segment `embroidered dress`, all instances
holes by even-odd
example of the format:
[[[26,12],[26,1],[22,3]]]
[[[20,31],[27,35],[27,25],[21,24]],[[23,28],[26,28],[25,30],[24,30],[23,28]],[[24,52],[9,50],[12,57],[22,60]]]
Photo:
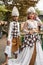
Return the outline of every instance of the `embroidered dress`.
[[[12,34],[13,38],[18,37],[18,27],[17,22],[12,23],[14,24]]]
[[[34,65],[43,65],[43,61],[42,60],[43,59],[43,52],[41,47],[41,44],[40,44],[40,36],[37,33],[34,33],[34,34],[29,34],[29,33],[24,36],[24,44],[28,44],[29,46],[28,48],[30,48],[30,50],[29,51],[27,51],[29,55],[30,54],[30,56],[32,58],[32,56],[33,55],[32,52],[34,52],[34,50],[31,49],[33,48],[36,42],[36,58],[34,63]],[[37,28],[37,21],[34,21],[34,23],[28,20],[27,22],[29,22],[28,28],[32,28],[32,29]],[[30,64],[30,61],[32,61],[32,60],[30,60],[30,58],[27,59],[30,60],[30,61],[28,61],[28,65],[32,65],[32,63]],[[34,24],[34,23],[36,23]],[[29,51],[31,51],[29,52]],[[36,27],[35,26],[36,26]],[[25,31],[25,30],[24,31]],[[26,31],[27,32],[27,31]],[[32,51],[31,50],[32,50]],[[31,52],[31,53],[30,52]]]
[[[26,33],[26,35],[24,37],[24,43],[29,44],[27,45],[31,47],[35,44],[33,43],[36,43],[37,40],[41,40],[38,38],[38,34],[37,33],[29,34],[31,33]],[[38,22],[35,21],[34,23],[34,19],[32,22],[30,20],[28,26],[27,26],[29,29],[30,30],[38,27],[35,27],[38,25],[36,23]],[[33,25],[35,24],[36,24],[37,25]],[[27,20],[27,22],[28,22],[28,21]]]
[[[14,21],[10,23],[10,26],[9,26],[8,41],[10,41],[10,45],[9,46],[7,45],[5,49],[5,53],[8,55],[8,57],[11,57],[11,49],[12,49],[12,39],[13,39],[13,37],[17,37],[17,36],[20,36],[20,29],[19,29],[19,23],[17,22],[17,25],[18,25],[18,32],[16,36],[16,32],[15,35],[13,36],[13,29],[14,27],[16,28],[15,26],[17,26],[16,25],[14,26],[14,25],[16,22]],[[15,32],[15,31],[14,31]],[[16,31],[17,32],[17,31]],[[18,52],[18,51],[17,51]]]
[[[18,33],[18,27],[17,22],[12,23],[14,24],[12,32],[12,37],[13,35],[12,42],[12,53],[17,52],[19,48],[19,45],[20,41],[18,40],[20,40],[18,36],[19,36]]]

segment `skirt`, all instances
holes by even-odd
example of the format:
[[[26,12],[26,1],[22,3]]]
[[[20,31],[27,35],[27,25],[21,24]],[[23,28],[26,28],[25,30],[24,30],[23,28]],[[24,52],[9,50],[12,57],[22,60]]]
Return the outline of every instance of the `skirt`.
[[[24,37],[24,44],[25,44],[31,47],[35,44],[33,43],[36,43],[37,40],[40,40],[39,35],[35,33],[36,34],[26,34]]]
[[[12,51],[13,53],[17,51],[18,50],[20,45],[21,45],[20,37],[16,38],[13,38],[12,41]]]

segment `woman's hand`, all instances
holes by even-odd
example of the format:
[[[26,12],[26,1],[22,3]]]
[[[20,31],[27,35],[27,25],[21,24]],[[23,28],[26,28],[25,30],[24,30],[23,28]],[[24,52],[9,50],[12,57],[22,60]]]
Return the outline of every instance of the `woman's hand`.
[[[29,33],[32,34],[35,32],[32,30],[30,30]]]
[[[34,29],[32,30],[36,33],[38,33],[38,29]]]
[[[38,33],[38,30],[36,29],[31,30],[29,32],[30,34],[37,33]]]
[[[9,46],[10,45],[10,41],[7,41],[7,45]]]

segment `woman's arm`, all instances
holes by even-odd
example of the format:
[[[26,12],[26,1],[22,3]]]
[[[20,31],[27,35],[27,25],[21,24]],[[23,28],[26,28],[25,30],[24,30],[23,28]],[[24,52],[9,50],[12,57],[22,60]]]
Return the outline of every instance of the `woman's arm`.
[[[38,29],[38,28],[33,29],[33,31],[37,33],[39,32]]]
[[[28,23],[26,22],[25,22],[23,27],[23,31],[26,33],[29,33],[28,27]]]

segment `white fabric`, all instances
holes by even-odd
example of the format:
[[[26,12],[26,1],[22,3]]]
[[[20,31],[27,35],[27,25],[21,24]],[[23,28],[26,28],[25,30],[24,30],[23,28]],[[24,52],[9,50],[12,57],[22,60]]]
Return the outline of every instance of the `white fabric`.
[[[10,23],[8,36],[8,41],[10,41],[10,45],[8,46],[6,46],[5,51],[5,53],[9,56],[7,57],[11,57],[11,53],[12,41],[12,36],[11,34],[14,24],[13,25],[14,21]],[[19,24],[17,21],[18,27],[18,33],[19,31],[18,36],[20,36]]]
[[[38,23],[42,24],[42,21],[40,20],[38,16],[37,15],[36,19]]]
[[[36,46],[37,54],[36,58],[35,65],[43,65],[43,53],[40,41],[37,41]]]
[[[19,16],[19,12],[17,8],[17,7],[14,6],[12,12],[12,16]]]
[[[12,21],[14,22],[11,22],[9,28],[8,39],[10,42],[12,39],[12,34],[11,36],[13,28],[14,24],[12,24],[16,21]],[[20,33],[19,22],[17,22],[18,28],[18,33],[19,31],[18,36],[20,36]]]
[[[9,59],[8,61],[8,65],[13,65],[11,64],[16,65],[29,65],[31,58],[33,53],[34,47],[30,49],[31,48],[28,47],[24,48],[24,49],[19,55],[18,53],[18,58],[16,59],[12,58],[14,59]],[[43,53],[40,42],[38,41],[36,45],[37,54],[36,58],[35,65],[43,65]]]
[[[22,65],[29,65],[31,58],[33,53],[34,47],[32,48],[28,48],[28,50],[24,59]]]
[[[11,59],[9,60],[8,61],[8,65],[21,65],[21,63],[16,63],[16,59]]]
[[[26,21],[28,24],[28,28],[34,28],[32,29],[39,27],[37,25],[37,21],[35,20],[28,20]]]
[[[13,63],[11,65],[13,64],[14,65],[29,65],[31,58],[33,53],[34,47],[30,49],[31,48],[27,47],[24,49],[23,50],[19,55],[18,53],[18,58],[16,59],[9,59],[8,61],[8,65],[10,65],[10,63]],[[13,60],[13,61],[12,62],[12,60]]]
[[[6,46],[4,54],[5,53],[9,56],[7,57],[11,57],[11,46]]]
[[[35,7],[30,7],[29,9],[28,7],[27,13],[31,12],[32,13],[36,13],[35,9],[33,8]]]
[[[36,58],[35,65],[43,65],[43,51],[42,50],[40,41],[37,41],[36,46],[37,53]],[[31,22],[31,20],[27,20],[28,26],[28,28],[34,28],[32,29],[37,28],[37,21]],[[25,31],[27,32],[26,29]]]

